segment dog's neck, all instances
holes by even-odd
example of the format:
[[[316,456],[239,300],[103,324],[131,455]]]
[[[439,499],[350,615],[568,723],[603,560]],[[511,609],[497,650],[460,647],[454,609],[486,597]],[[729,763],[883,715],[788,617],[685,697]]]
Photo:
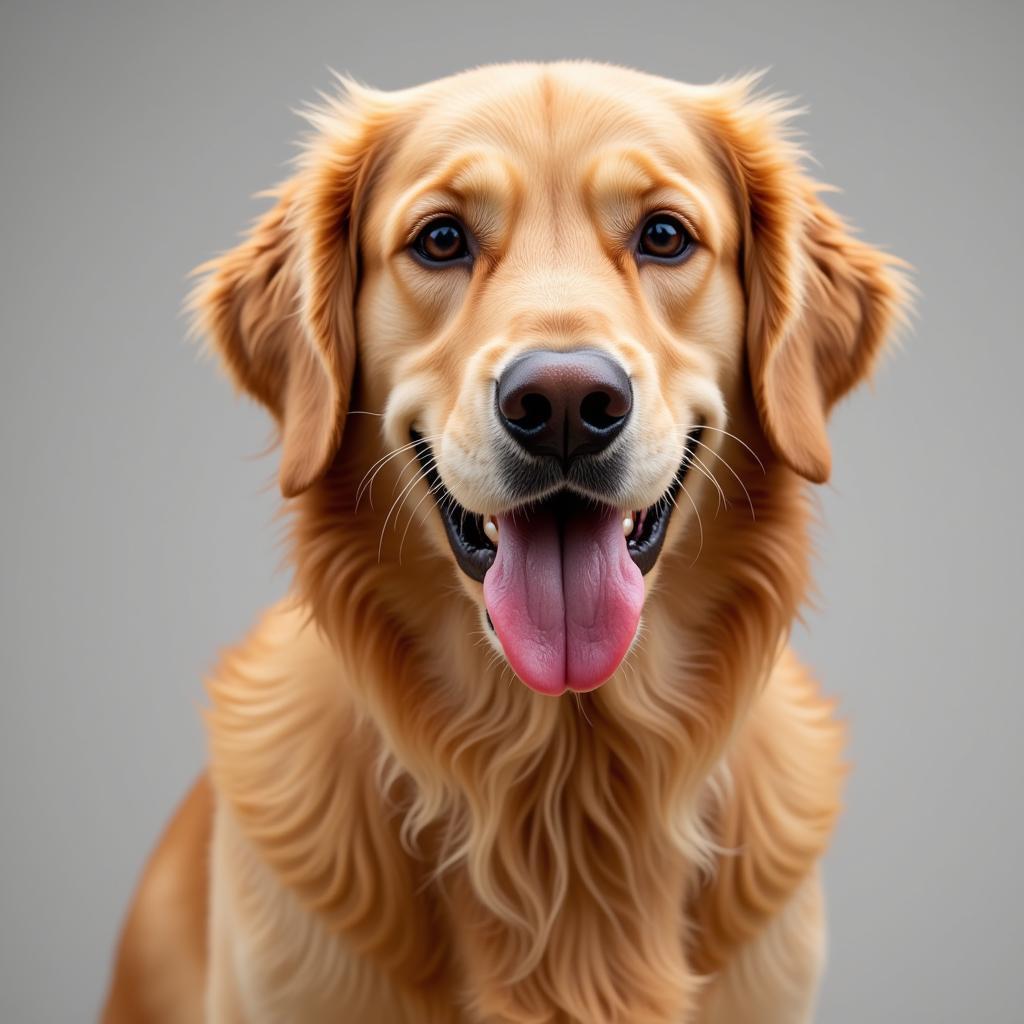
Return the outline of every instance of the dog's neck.
[[[477,612],[453,582],[451,598],[426,608],[414,595],[436,590],[440,565],[430,558],[378,564],[378,546],[351,519],[351,481],[330,481],[304,499],[296,524],[298,617],[311,615],[316,625],[302,633],[322,670],[319,682],[289,677],[304,658],[249,649],[251,664],[229,659],[212,686],[211,744],[217,784],[264,858],[305,903],[327,917],[352,946],[416,985],[456,958],[472,976],[480,1016],[516,1020],[557,1005],[568,1019],[611,1019],[609,1008],[628,998],[634,1018],[667,1019],[686,1004],[696,983],[684,967],[685,905],[713,848],[706,832],[715,794],[714,780],[730,738],[770,668],[804,589],[807,556],[805,500],[793,477],[771,470],[753,495],[757,520],[729,510],[705,527],[703,551],[697,561],[685,546],[667,558],[646,606],[646,632],[614,680],[577,700],[542,697],[521,686],[479,641]],[[448,917],[455,949],[432,941],[439,917]],[[276,658],[284,666],[277,675],[265,666]]]

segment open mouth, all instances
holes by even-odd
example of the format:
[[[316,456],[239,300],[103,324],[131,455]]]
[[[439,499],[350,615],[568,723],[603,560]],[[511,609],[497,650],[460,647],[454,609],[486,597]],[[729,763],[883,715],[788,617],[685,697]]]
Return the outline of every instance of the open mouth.
[[[528,686],[542,693],[557,694],[569,688],[580,692],[595,688],[612,675],[632,643],[639,621],[644,595],[643,576],[653,568],[663,546],[675,501],[690,467],[703,428],[699,425],[690,432],[681,465],[669,490],[653,505],[645,509],[618,509],[563,490],[505,513],[487,517],[467,511],[454,500],[436,471],[429,444],[414,433],[415,450],[441,514],[450,545],[460,567],[470,578],[482,582],[489,620],[512,667]]]

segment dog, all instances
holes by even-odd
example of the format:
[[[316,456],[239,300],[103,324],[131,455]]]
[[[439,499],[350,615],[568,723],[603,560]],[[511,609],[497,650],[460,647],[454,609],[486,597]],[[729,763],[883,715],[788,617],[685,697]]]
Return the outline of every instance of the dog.
[[[177,813],[146,869],[124,927],[103,1020],[118,1022],[405,1022],[797,1024],[811,1019],[826,946],[818,864],[840,810],[843,726],[786,641],[809,584],[811,487],[830,477],[829,409],[870,372],[904,312],[907,290],[902,263],[855,238],[805,171],[786,105],[749,77],[697,87],[614,66],[572,62],[490,66],[390,94],[349,82],[308,116],[312,130],[292,175],[241,245],[205,265],[191,302],[199,327],[238,388],[267,407],[280,428],[280,487],[290,510],[294,586],[208,679],[209,766]]]

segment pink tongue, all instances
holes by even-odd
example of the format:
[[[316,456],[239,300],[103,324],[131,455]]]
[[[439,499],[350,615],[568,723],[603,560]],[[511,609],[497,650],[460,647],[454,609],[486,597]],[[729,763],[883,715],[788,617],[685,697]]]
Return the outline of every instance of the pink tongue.
[[[629,556],[619,514],[610,508],[601,511],[581,510],[566,521],[562,533],[552,510],[498,516],[499,540],[496,559],[484,578],[484,600],[499,640],[512,667],[528,686],[544,694],[561,694],[567,687],[580,692],[598,687],[614,673],[634,638],[644,597],[643,575]]]

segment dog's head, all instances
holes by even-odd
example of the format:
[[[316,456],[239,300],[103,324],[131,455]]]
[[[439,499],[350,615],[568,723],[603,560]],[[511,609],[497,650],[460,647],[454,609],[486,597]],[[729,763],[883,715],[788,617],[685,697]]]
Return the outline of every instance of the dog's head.
[[[282,431],[281,487],[292,497],[345,470],[338,455],[354,387],[360,412],[379,414],[372,451],[345,449],[361,470],[374,470],[377,456],[419,471],[398,479],[395,493],[423,511],[427,543],[454,565],[490,637],[525,683],[543,693],[591,689],[611,677],[632,643],[660,556],[692,534],[715,477],[731,472],[739,484],[758,460],[771,459],[811,481],[825,481],[831,467],[825,420],[832,404],[870,371],[902,293],[890,259],[852,237],[803,172],[778,103],[752,94],[749,80],[697,88],[621,69],[587,64],[488,67],[405,92],[386,94],[355,88],[313,115],[314,132],[296,173],[243,245],[212,263],[195,299],[202,323],[238,383],[273,410]]]

